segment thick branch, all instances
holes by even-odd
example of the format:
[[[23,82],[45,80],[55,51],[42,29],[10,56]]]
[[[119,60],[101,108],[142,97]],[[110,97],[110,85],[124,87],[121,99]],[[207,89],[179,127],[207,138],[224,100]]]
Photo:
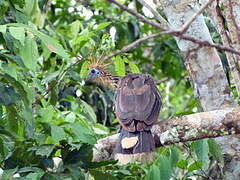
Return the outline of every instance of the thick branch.
[[[161,121],[160,123],[153,126],[152,131],[154,135],[156,147],[160,147],[181,142],[184,142],[209,138],[214,138],[222,136],[230,135],[235,134],[240,134],[240,108],[230,108],[228,109],[218,110],[206,112],[197,113],[176,118],[170,119],[165,121]],[[119,133],[99,140],[95,147],[93,160],[96,161],[113,159],[113,151],[118,138]]]

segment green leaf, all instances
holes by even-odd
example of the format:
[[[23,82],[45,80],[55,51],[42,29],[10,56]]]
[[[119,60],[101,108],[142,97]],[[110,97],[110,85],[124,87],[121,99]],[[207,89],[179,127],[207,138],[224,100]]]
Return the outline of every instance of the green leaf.
[[[161,180],[169,180],[171,176],[173,168],[171,165],[171,159],[168,157],[161,155],[160,158],[160,167],[159,165],[160,172],[160,176]]]
[[[19,116],[15,107],[13,106],[6,106],[7,119],[7,123],[10,131],[15,133],[18,134]]]
[[[96,115],[93,109],[90,105],[83,101],[80,102],[83,104],[83,108],[85,113],[88,117],[90,121],[96,123],[97,120]]]
[[[50,156],[50,155],[52,152],[54,148],[54,145],[44,145],[37,147],[36,154],[36,155],[47,156],[47,157]]]
[[[224,163],[224,159],[223,155],[222,148],[214,139],[208,139],[209,150],[210,154],[214,157],[213,158],[219,162],[220,162],[220,163],[223,167]]]
[[[148,172],[146,179],[149,180],[161,180],[160,174],[160,170],[158,166],[154,164],[154,165],[151,166]]]
[[[203,140],[194,141],[192,144],[193,149],[195,152],[198,158],[198,160],[200,160],[203,164],[203,169],[208,169],[209,164],[210,162],[208,153],[209,153],[208,141],[207,139],[203,139]]]
[[[59,70],[57,71],[56,71],[52,73],[47,74],[44,78],[41,83],[44,84],[48,83],[55,79],[59,76],[60,72]]]
[[[105,22],[101,23],[97,26],[95,30],[98,31],[106,27],[112,23],[110,22]]]
[[[125,76],[125,64],[123,59],[119,56],[118,56],[115,58],[114,59],[115,70],[118,76]]]
[[[35,121],[32,109],[30,108],[25,108],[24,110],[23,108],[22,115],[22,116],[25,120],[25,128],[24,130],[27,137],[31,137],[32,139],[35,129]]]
[[[6,33],[7,26],[5,25],[0,25],[0,32],[2,33]]]
[[[20,100],[20,98],[18,94],[16,93],[14,88],[12,87],[5,86],[4,84],[0,83],[0,95],[1,93],[0,100],[0,106],[2,105],[6,105],[4,106],[8,105],[13,104]]]
[[[25,45],[20,48],[20,55],[23,60],[24,65],[29,69],[35,71],[37,67],[37,59],[39,55],[38,54],[38,50],[37,45],[34,39],[34,38],[29,35],[28,35],[25,40]]]
[[[32,180],[37,180],[41,179],[41,178],[44,174],[44,172],[39,172],[35,173],[29,173],[26,177],[27,179]]]
[[[97,170],[92,169],[91,171],[90,169],[90,173],[94,178],[96,180],[104,180],[102,179],[107,180],[119,180],[117,178],[112,175],[108,173]]]
[[[140,73],[140,71],[136,64],[135,64],[131,62],[128,63],[132,73]]]
[[[93,128],[94,132],[97,134],[101,135],[105,135],[109,134],[109,129],[105,126],[101,124],[98,123],[94,125]]]
[[[181,160],[177,162],[177,167],[178,167],[182,169],[187,169],[188,164],[187,160]]]
[[[38,31],[35,31],[31,30],[32,32],[42,40],[45,45],[50,51],[55,53],[64,58],[68,60],[70,60],[69,54],[66,51],[62,46],[61,44],[60,44],[54,39]]]
[[[12,177],[16,172],[17,174],[17,169],[19,168],[16,168],[12,169],[8,169],[4,170],[4,171],[1,178],[6,179],[4,180],[8,180],[12,179]]]
[[[12,36],[16,39],[19,40],[22,45],[24,45],[25,39],[25,31],[23,27],[9,27],[9,31]]]
[[[63,45],[59,44],[57,40],[39,31],[38,31],[31,27],[30,26],[18,23],[12,23],[7,25],[10,26],[25,28],[28,32],[29,31],[39,38],[50,51],[55,53],[60,56],[68,60],[70,60],[69,54],[66,51],[62,46]]]
[[[44,107],[46,108],[41,108],[40,110],[40,114],[42,118],[41,119],[42,122],[50,122],[52,119],[55,111],[53,107],[54,106],[49,105],[51,106]]]
[[[67,115],[65,118],[65,121],[70,123],[74,123],[76,118],[76,117],[75,113],[71,112],[68,114]]]
[[[53,124],[52,126],[51,124],[51,135],[53,139],[54,140],[58,143],[60,141],[64,139],[65,139],[66,135],[64,129],[61,127]]]
[[[70,28],[71,32],[72,33],[74,38],[76,38],[79,32],[81,23],[79,22],[81,21],[78,20],[74,21],[74,22],[70,24]]]
[[[197,161],[193,163],[188,167],[188,171],[190,172],[195,170],[199,170],[202,166],[204,164],[200,161]]]
[[[76,136],[78,141],[80,141],[84,143],[90,144],[94,144],[96,143],[96,139],[94,135],[94,132],[87,128],[83,126],[78,122],[71,124],[70,126],[72,130],[72,131]]]
[[[4,79],[12,85],[17,91],[24,103],[25,107],[28,107],[29,103],[29,99],[28,98],[27,93],[24,88],[24,84],[23,86],[22,82],[18,81],[12,77],[7,74],[1,74],[0,72],[0,77],[4,78]]]
[[[45,19],[45,15],[40,13],[42,12],[41,11],[38,5],[38,0],[34,0],[34,2],[32,2],[34,5],[33,10],[30,17],[31,17],[32,21],[33,22],[41,28],[43,27]]]
[[[82,65],[81,67],[80,76],[83,80],[84,79],[87,77],[89,68],[88,69],[89,65],[89,62],[85,61]]]
[[[178,161],[178,155],[179,157],[178,153],[177,148],[173,147],[171,148],[170,149],[170,153],[171,165],[172,167],[176,166],[176,164]]]

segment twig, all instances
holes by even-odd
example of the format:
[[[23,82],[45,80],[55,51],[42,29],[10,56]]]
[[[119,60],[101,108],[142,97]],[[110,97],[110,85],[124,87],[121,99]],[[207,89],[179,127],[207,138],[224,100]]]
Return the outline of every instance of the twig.
[[[167,26],[167,21],[156,11],[148,4],[144,1],[146,0],[138,0],[138,2],[139,2],[149,10],[154,16],[162,25]]]
[[[186,32],[192,23],[197,17],[198,16],[211,4],[214,0],[210,0],[202,6],[188,21],[183,25],[179,31],[179,32],[183,33],[182,34]]]
[[[125,46],[120,50],[118,50],[112,54],[108,56],[106,56],[103,58],[102,59],[103,61],[106,60],[110,59],[115,56],[128,52],[130,50],[135,48],[147,40],[154,38],[155,38],[162,35],[162,33],[155,33],[139,39]]]
[[[118,6],[125,11],[133,15],[139,19],[140,19],[140,21],[144,22],[153,26],[161,30],[165,31],[169,30],[168,29],[155,21],[146,19],[144,16],[135,11],[120,3],[114,0],[105,0],[112,3]]]

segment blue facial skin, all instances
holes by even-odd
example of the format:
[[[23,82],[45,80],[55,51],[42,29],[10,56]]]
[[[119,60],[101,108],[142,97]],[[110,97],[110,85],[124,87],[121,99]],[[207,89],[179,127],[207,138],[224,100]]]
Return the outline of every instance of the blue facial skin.
[[[95,68],[94,68],[92,69],[91,69],[89,74],[86,80],[86,82],[90,82],[92,80],[96,77],[100,75],[101,74],[100,70],[99,70]]]

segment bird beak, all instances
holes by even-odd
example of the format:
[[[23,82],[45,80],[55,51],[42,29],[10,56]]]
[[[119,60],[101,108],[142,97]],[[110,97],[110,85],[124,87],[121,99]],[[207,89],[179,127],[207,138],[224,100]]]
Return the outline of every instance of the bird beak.
[[[90,84],[94,77],[94,74],[90,73],[89,74],[85,81],[85,84]]]

